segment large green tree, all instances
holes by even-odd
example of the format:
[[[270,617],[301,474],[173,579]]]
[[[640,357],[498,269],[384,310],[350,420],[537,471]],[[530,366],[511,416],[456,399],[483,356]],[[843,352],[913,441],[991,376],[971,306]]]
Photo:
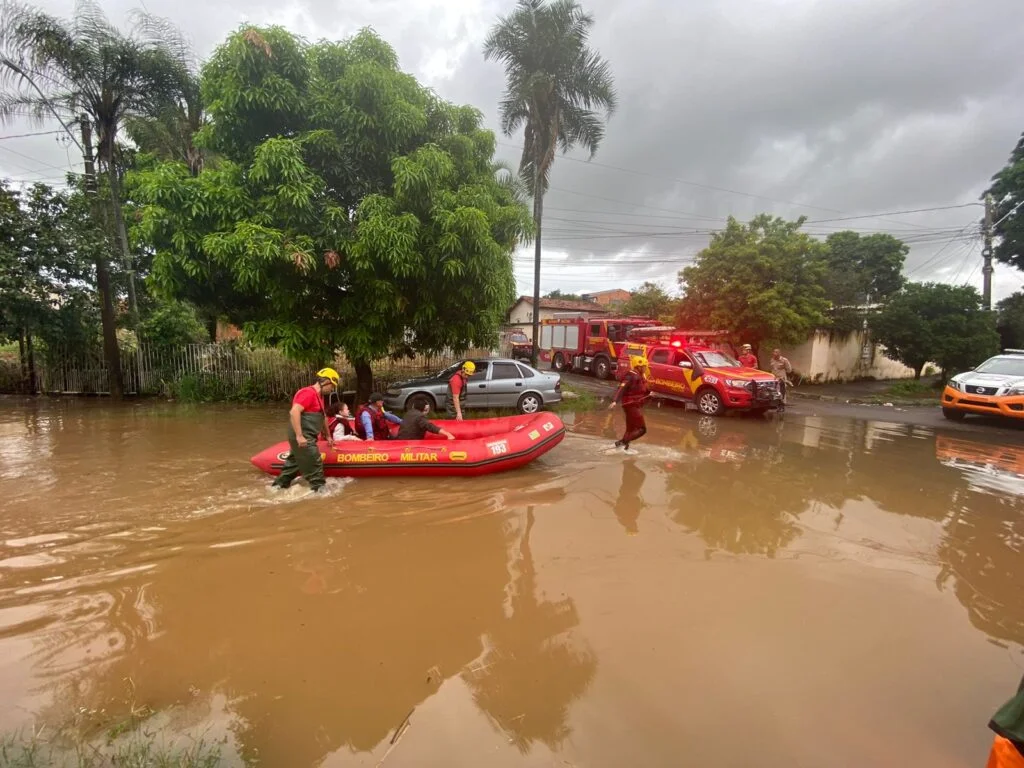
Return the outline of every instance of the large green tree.
[[[671,297],[663,287],[657,283],[647,281],[631,293],[631,297],[623,306],[621,312],[626,315],[645,317],[670,321],[674,320],[678,309],[678,300]]]
[[[40,184],[23,194],[0,183],[0,338],[19,343],[25,389],[35,392],[35,365],[38,341],[42,341],[52,355],[79,352],[94,346],[97,336],[93,265],[96,251],[102,251],[106,245],[104,233],[95,227],[90,219],[88,202],[80,191],[58,191]]]
[[[831,234],[826,239],[827,251],[825,256],[828,267],[823,282],[827,298],[831,303],[832,327],[844,331],[853,330],[861,325],[864,304],[883,304],[904,285],[902,268],[909,249],[902,241],[888,234],[876,234],[864,235],[850,230]]]
[[[804,218],[792,222],[761,213],[745,225],[730,216],[725,229],[713,235],[710,245],[698,254],[694,265],[683,269],[678,276],[684,294],[680,309],[680,324],[690,327],[721,329],[733,332],[738,339],[757,348],[767,339],[784,345],[804,342],[812,332],[825,324],[828,305],[822,285],[827,266],[825,244],[800,231]]]
[[[209,121],[196,139],[200,146],[219,153],[220,162],[194,176],[185,163],[167,162],[139,174],[133,187],[144,206],[138,233],[155,248],[151,283],[162,296],[187,299],[201,305],[217,301],[230,321],[243,324],[250,340],[278,345],[295,358],[323,364],[340,348],[356,368],[360,395],[368,395],[372,382],[370,363],[406,343],[426,352],[494,342],[504,312],[514,299],[512,252],[530,231],[529,211],[492,162],[495,141],[476,109],[448,104],[399,70],[394,50],[366,29],[347,41],[309,45],[281,28],[244,27],[219,47],[203,69],[203,94]]]
[[[992,195],[995,205],[994,215],[995,231],[998,241],[993,253],[996,259],[1019,269],[1024,269],[1024,136],[1023,134],[1014,149],[1008,162],[992,179],[992,184],[986,193]]]
[[[133,116],[159,114],[182,81],[180,65],[162,40],[125,33],[109,22],[96,0],[76,0],[74,17],[69,20],[58,18],[30,5],[6,1],[0,10],[0,122],[27,113],[39,121],[57,119],[76,143],[79,116],[84,115],[96,137],[95,157],[106,178],[107,204],[105,211],[113,242],[118,244],[125,275],[133,326],[138,322],[134,259],[128,240],[121,204],[121,183],[117,153],[118,137],[126,121]],[[109,274],[110,260],[101,252],[95,265],[102,298],[102,321],[111,395],[121,396],[120,363],[116,336],[113,290]]]
[[[617,103],[610,67],[606,61],[587,44],[594,19],[574,0],[519,0],[514,10],[495,24],[484,44],[485,59],[500,61],[505,67],[506,91],[500,103],[501,129],[508,137],[524,127],[524,144],[519,171],[533,195],[535,240],[533,304],[540,306],[541,239],[544,197],[557,148],[565,152],[579,145],[594,156],[604,135],[604,119],[611,115]],[[533,339],[539,339],[539,313],[534,312]],[[538,346],[534,344],[533,365],[537,364]]]
[[[970,286],[957,286],[935,283],[908,283],[901,292],[892,298],[873,320],[872,327],[875,339],[886,348],[886,354],[914,369],[916,378],[920,377],[924,364],[935,361],[946,375],[969,369],[999,350],[999,339],[993,314],[982,309],[982,298],[976,289]]]
[[[1019,349],[1024,348],[1024,292],[1019,291],[1001,300],[996,306],[997,320],[997,330],[1000,336],[1002,348],[1014,348]]]

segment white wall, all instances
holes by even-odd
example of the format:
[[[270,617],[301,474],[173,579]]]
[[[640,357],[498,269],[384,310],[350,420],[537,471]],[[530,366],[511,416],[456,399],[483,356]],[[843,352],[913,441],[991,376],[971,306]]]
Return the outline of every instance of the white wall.
[[[842,381],[860,378],[891,379],[914,378],[913,369],[885,356],[882,347],[876,344],[871,345],[871,353],[867,361],[862,358],[865,333],[859,330],[849,334],[831,334],[826,331],[817,331],[808,341],[795,347],[782,348],[782,353],[790,360],[794,369],[808,381]],[[760,349],[761,367],[766,367],[771,354],[771,349]]]

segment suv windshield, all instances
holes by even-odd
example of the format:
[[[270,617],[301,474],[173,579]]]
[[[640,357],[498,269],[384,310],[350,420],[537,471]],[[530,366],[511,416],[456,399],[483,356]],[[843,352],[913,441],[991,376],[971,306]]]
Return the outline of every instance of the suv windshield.
[[[692,353],[703,366],[713,368],[740,367],[738,362],[727,355],[716,351],[701,351]]]
[[[1019,357],[995,357],[986,361],[976,369],[977,373],[993,374],[1015,376],[1024,376],[1024,356]]]

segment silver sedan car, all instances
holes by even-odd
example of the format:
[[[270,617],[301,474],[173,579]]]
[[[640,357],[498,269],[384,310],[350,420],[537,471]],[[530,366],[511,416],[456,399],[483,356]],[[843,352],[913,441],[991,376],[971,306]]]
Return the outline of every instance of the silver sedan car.
[[[476,372],[468,379],[465,403],[466,409],[485,409],[514,408],[524,414],[534,413],[547,406],[559,403],[562,399],[560,378],[559,374],[542,372],[524,363],[509,359],[480,359],[471,361],[476,365]],[[387,409],[401,413],[413,404],[423,405],[428,404],[435,413],[447,407],[447,382],[464,363],[459,362],[432,376],[400,382],[390,386],[385,393],[384,404]]]

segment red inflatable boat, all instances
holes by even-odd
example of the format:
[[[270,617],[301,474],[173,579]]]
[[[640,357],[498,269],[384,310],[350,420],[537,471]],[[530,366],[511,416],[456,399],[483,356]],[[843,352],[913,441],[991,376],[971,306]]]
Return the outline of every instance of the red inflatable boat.
[[[456,439],[452,440],[428,433],[424,440],[340,441],[331,449],[323,440],[319,443],[326,477],[350,476],[357,477],[380,476],[476,476],[522,467],[552,449],[564,438],[565,428],[558,416],[547,411],[536,414],[464,421],[439,420],[434,423],[453,434]],[[274,475],[279,474],[290,449],[287,442],[281,442],[252,457],[251,461],[261,471]]]

